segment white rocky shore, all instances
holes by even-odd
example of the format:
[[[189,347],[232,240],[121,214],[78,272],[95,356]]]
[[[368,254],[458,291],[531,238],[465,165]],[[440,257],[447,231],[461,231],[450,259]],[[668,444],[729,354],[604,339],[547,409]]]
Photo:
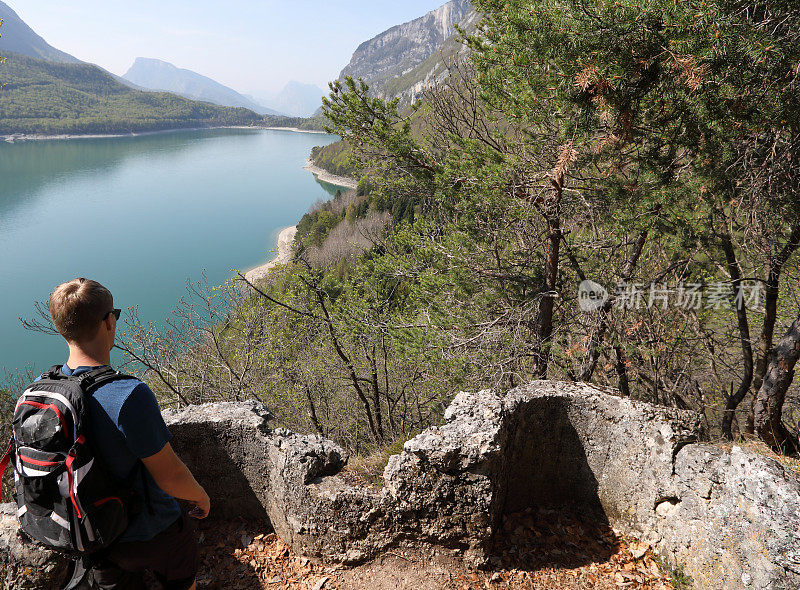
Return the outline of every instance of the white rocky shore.
[[[294,127],[280,127],[248,125],[227,125],[223,126],[176,128],[119,133],[93,134],[50,134],[20,133],[0,134],[0,140],[9,143],[32,141],[91,139],[100,139],[143,136],[169,133],[181,131],[197,131],[219,129],[238,129],[261,130],[287,131],[299,133],[325,134],[325,131],[305,130]]]
[[[288,263],[291,259],[292,251],[292,246],[297,230],[297,226],[292,226],[284,229],[280,232],[277,242],[277,256],[269,262],[254,268],[245,273],[245,279],[252,283],[261,280],[266,277],[269,271],[276,266]]]
[[[358,185],[358,181],[352,178],[335,175],[313,164],[311,158],[307,158],[304,169],[308,170],[319,180],[345,188],[356,189]]]
[[[293,242],[297,231],[297,225],[286,228],[280,232],[277,242],[277,256],[267,263],[254,268],[245,273],[245,279],[252,283],[261,280],[266,277],[270,270],[276,266],[288,263],[291,259]],[[308,170],[321,181],[350,189],[357,189],[357,183],[355,179],[334,175],[323,169],[313,164],[309,157],[306,161],[304,169]],[[295,131],[287,127],[287,131]],[[300,132],[306,131],[296,130]]]

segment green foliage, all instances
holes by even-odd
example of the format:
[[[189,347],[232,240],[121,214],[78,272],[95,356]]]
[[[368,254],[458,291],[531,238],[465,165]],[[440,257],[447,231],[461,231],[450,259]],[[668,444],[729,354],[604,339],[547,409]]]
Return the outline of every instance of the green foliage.
[[[264,115],[264,124],[270,127],[295,128],[307,131],[324,131],[325,119],[322,117],[312,117],[308,118],[298,117],[292,117],[272,115]]]
[[[484,34],[471,40],[483,99],[541,140],[547,127],[551,138],[563,146],[565,158],[576,171],[564,179],[598,192],[617,217],[603,222],[613,230],[630,220],[632,232],[645,229],[636,220],[647,220],[649,239],[658,239],[666,248],[659,253],[685,269],[652,270],[675,281],[704,275],[729,284],[731,294],[743,286],[743,276],[775,282],[775,268],[783,270],[779,251],[796,249],[795,231],[800,217],[800,202],[796,188],[800,179],[800,98],[797,92],[800,12],[797,6],[778,1],[751,7],[734,1],[560,2],[507,2],[499,0],[478,0],[477,6],[486,16]],[[774,306],[761,327],[762,349],[755,353],[751,343],[754,318],[744,308],[706,316],[700,336],[723,348],[738,367],[722,378],[716,368],[710,368],[725,407],[721,421],[722,434],[731,438],[735,409],[764,374],[761,361],[770,349],[775,316]],[[657,340],[668,348],[675,342],[664,331]],[[655,356],[655,350],[630,348],[629,352]],[[649,246],[643,261],[653,260]]]
[[[331,94],[323,99],[323,112],[330,123],[326,128],[328,132],[340,135],[358,154],[357,163],[362,170],[380,170],[387,158],[405,163],[413,181],[430,186],[440,167],[429,150],[415,139],[409,119],[401,119],[398,113],[398,99],[387,102],[372,96],[367,85],[362,80],[356,81],[346,76],[344,81],[335,81],[330,84]]]
[[[656,321],[653,310],[604,315],[599,327],[575,311],[577,282],[588,276],[610,287],[633,271],[644,280],[729,282],[732,295],[744,276],[763,276],[766,265],[784,244],[797,214],[797,69],[797,11],[778,2],[773,12],[746,11],[737,2],[627,2],[605,3],[487,0],[476,3],[485,20],[471,43],[474,70],[456,71],[416,114],[401,116],[394,101],[386,103],[370,95],[364,84],[349,79],[334,85],[324,107],[333,131],[347,140],[361,168],[371,171],[372,197],[400,218],[406,212],[402,198],[418,198],[425,221],[404,230],[407,241],[403,257],[394,261],[424,289],[429,280],[425,310],[445,299],[449,313],[461,315],[479,329],[471,338],[458,332],[446,317],[430,316],[456,338],[482,343],[479,353],[512,382],[538,375],[591,379],[601,356],[607,357],[600,379],[618,379],[627,392],[635,375],[634,395],[679,404],[711,387],[733,409],[747,392],[752,352],[736,350],[749,344],[746,314],[727,308],[686,314],[679,329],[666,313]],[[727,371],[698,362],[705,347],[725,351]],[[503,321],[509,337],[479,331],[488,323]],[[520,354],[503,352],[506,345],[516,347]],[[689,378],[684,364],[696,362]]]
[[[668,572],[670,578],[670,582],[674,590],[692,590],[693,586],[693,581],[691,577],[685,573],[683,566],[679,564],[674,565],[665,559],[657,558],[657,563],[661,571]]]
[[[594,149],[608,150],[611,160],[641,166],[641,172],[654,175],[651,181],[678,191],[684,187],[679,175],[687,164],[708,195],[727,193],[722,200],[743,192],[737,174],[749,175],[758,158],[769,158],[762,148],[771,144],[789,159],[797,158],[791,138],[800,128],[800,99],[796,90],[796,65],[800,57],[796,33],[797,11],[779,2],[750,11],[737,2],[665,1],[594,3],[547,1],[531,3],[478,0],[478,6],[487,16],[487,35],[473,41],[487,100],[501,100],[510,117],[532,124],[546,112],[565,119],[564,128],[587,134]],[[637,145],[636,154],[625,153],[626,147]],[[781,193],[789,187],[773,186]],[[786,213],[797,215],[796,206]]]
[[[303,216],[297,226],[297,233],[294,241],[301,247],[315,246],[320,247],[331,230],[344,220],[347,219],[351,222],[357,219],[363,219],[368,211],[370,203],[369,198],[359,197],[354,198],[349,194],[346,200],[345,195],[340,189],[332,199],[323,203],[319,203],[310,211]]]
[[[312,149],[311,158],[315,165],[335,175],[346,177],[357,177],[359,172],[352,151],[344,141],[339,141],[325,146],[317,146]]]
[[[422,207],[421,199],[413,195],[401,195],[393,198],[381,193],[364,194],[359,190],[354,193],[338,191],[333,199],[317,205],[302,217],[297,226],[298,230],[295,239],[299,248],[320,247],[333,229],[343,222],[353,223],[357,220],[366,218],[369,212],[389,212],[394,226],[405,222],[413,224]]]
[[[455,391],[462,387],[506,389],[539,376],[618,386],[624,395],[702,411],[709,425],[717,415],[732,417],[753,379],[754,354],[753,343],[796,312],[798,267],[789,236],[798,219],[798,81],[800,8],[778,1],[752,11],[730,0],[584,2],[577,0],[476,0],[486,20],[469,42],[472,54],[414,110],[400,113],[399,101],[381,101],[359,80],[334,82],[323,106],[328,130],[344,142],[313,151],[316,162],[337,173],[360,176],[358,189],[315,207],[298,225],[296,261],[269,277],[258,291],[235,298],[226,326],[239,332],[215,352],[226,357],[213,377],[215,392],[230,388],[264,398],[285,424],[330,435],[352,450],[370,452],[437,421]],[[577,285],[587,277],[604,285],[613,293],[616,283],[642,283],[645,304],[650,284],[721,283],[721,305],[701,308],[608,306],[592,314],[580,311]],[[344,226],[354,225],[387,211],[394,221],[370,240],[365,252],[326,264],[313,264],[307,256]],[[732,294],[748,278],[772,284],[774,314],[735,309]],[[206,340],[199,341],[198,363],[208,367]],[[261,372],[258,379],[235,378],[250,371]],[[173,367],[161,374],[186,374]]]
[[[75,134],[84,133],[124,133],[176,128],[234,125],[260,125],[263,117],[246,109],[221,107],[207,103],[189,100],[171,94],[136,91],[123,85],[95,66],[86,64],[55,63],[11,53],[0,67],[0,78],[6,82],[0,97],[0,133]]]

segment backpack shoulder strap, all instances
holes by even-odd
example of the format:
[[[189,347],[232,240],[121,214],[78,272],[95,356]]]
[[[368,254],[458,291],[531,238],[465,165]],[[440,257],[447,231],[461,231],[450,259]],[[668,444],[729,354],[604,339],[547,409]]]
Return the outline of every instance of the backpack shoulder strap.
[[[42,374],[42,378],[55,379],[62,379],[67,377],[63,374],[61,370],[63,365],[54,365]]]
[[[93,369],[83,374],[78,377],[80,386],[85,394],[90,394],[99,387],[113,381],[124,379],[132,379],[135,377],[116,371],[108,366],[104,366]]]

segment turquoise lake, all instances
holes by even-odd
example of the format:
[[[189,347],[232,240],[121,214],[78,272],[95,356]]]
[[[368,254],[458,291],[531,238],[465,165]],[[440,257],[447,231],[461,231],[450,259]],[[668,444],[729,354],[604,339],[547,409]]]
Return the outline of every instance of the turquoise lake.
[[[337,188],[318,181],[302,167],[313,146],[334,142],[335,136],[267,130],[219,129],[173,132],[129,137],[0,143],[0,276],[2,283],[0,326],[0,365],[6,369],[43,369],[65,359],[66,348],[61,339],[24,330],[18,317],[34,318],[36,301],[45,301],[55,285],[78,276],[97,279],[111,290],[124,317],[134,305],[143,321],[164,321],[186,290],[187,280],[201,281],[204,271],[210,284],[221,284],[233,275],[233,269],[247,270],[272,258],[279,230],[296,223],[315,201],[328,198]]]

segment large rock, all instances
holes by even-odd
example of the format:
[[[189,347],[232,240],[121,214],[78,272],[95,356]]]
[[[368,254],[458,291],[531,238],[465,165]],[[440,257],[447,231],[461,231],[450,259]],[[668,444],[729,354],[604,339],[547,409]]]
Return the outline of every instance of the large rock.
[[[500,395],[491,391],[458,394],[447,410],[443,425],[431,428],[406,443],[401,454],[391,457],[384,473],[384,486],[379,490],[351,485],[336,474],[345,461],[344,452],[327,439],[248,425],[233,449],[213,442],[229,459],[218,460],[234,483],[242,472],[280,536],[304,554],[334,561],[355,562],[373,557],[388,547],[405,542],[422,542],[462,549],[466,558],[478,565],[484,562],[503,515],[539,505],[570,505],[647,542],[669,560],[683,565],[697,588],[800,588],[800,547],[796,533],[800,516],[800,481],[770,458],[736,447],[730,452],[695,442],[702,437],[699,415],[620,398],[591,386],[540,381]],[[191,436],[184,455],[203,481],[203,466],[192,461],[203,454],[201,439],[216,440],[225,433],[240,432],[245,418],[219,420],[221,405],[211,405],[174,414],[171,424],[179,440],[187,428],[219,434]],[[226,513],[225,498],[220,496],[221,510]],[[242,416],[258,415],[250,408]]]
[[[702,437],[699,417],[691,412],[663,408],[614,396],[591,386],[538,381],[501,395],[491,391],[458,394],[448,409],[442,426],[431,428],[405,443],[403,452],[390,458],[384,473],[384,485],[379,489],[351,485],[339,473],[348,458],[341,448],[325,438],[269,428],[269,413],[261,403],[211,404],[164,413],[174,436],[173,445],[212,496],[212,517],[268,517],[277,533],[300,553],[327,560],[352,563],[372,558],[393,545],[422,542],[459,549],[474,565],[484,563],[505,514],[541,505],[569,505],[649,543],[667,559],[682,564],[699,589],[787,589],[800,587],[800,480],[773,460],[735,446],[731,452],[695,442]],[[48,554],[27,550],[16,536],[13,512],[0,513],[0,550],[8,588],[45,588],[62,573],[63,562]],[[27,575],[34,576],[27,586],[17,583]]]
[[[171,443],[175,451],[187,464],[208,493],[212,501],[213,517],[218,518],[231,518],[240,516],[248,518],[267,518],[263,504],[264,492],[262,483],[270,467],[265,455],[265,438],[270,432],[268,425],[271,415],[264,405],[251,401],[239,403],[219,403],[190,406],[179,411],[167,410],[163,412],[164,419],[173,435]]]
[[[607,394],[591,386],[539,381],[513,390],[503,397],[490,392],[460,393],[446,413],[444,427],[432,428],[406,443],[404,453],[391,459],[385,473],[387,488],[396,498],[396,505],[417,504],[424,513],[438,506],[439,512],[465,516],[477,509],[495,532],[500,515],[538,505],[568,505],[594,513],[596,517],[650,544],[672,563],[682,564],[698,589],[756,588],[762,590],[800,589],[800,479],[773,460],[737,446],[731,452],[695,442],[702,436],[699,416],[691,412],[667,409]],[[491,534],[478,527],[465,527],[466,517],[455,522],[439,519],[451,537],[455,533],[478,561],[488,547]],[[438,490],[449,481],[476,479],[475,494],[459,493],[450,496],[449,513]],[[480,516],[472,514],[471,523],[482,522]]]
[[[398,505],[432,506],[452,516],[434,518],[439,527],[447,525],[449,538],[458,537],[471,560],[479,565],[485,557],[503,515],[542,505],[570,505],[631,532],[649,531],[656,517],[651,515],[655,499],[667,495],[676,451],[699,436],[699,418],[693,413],[661,408],[608,395],[592,387],[543,381],[515,389],[503,397],[491,391],[458,394],[446,412],[444,426],[430,429],[406,443],[402,454],[391,458],[384,475],[388,489]],[[447,507],[440,492],[443,486],[451,487]],[[436,486],[424,484],[435,480]]]
[[[269,411],[261,404],[247,402],[241,404],[223,403],[195,406],[178,411],[165,412],[165,419],[174,436],[173,446],[211,496],[213,518],[247,517],[252,518],[268,518],[276,532],[285,541],[304,554],[344,562],[356,561],[366,556],[357,549],[359,535],[352,528],[364,515],[364,503],[370,500],[370,494],[359,488],[352,488],[335,476],[346,463],[347,456],[343,449],[331,441],[315,435],[300,435],[281,428],[272,430],[268,427]]]
[[[467,0],[451,0],[440,7],[419,18],[393,27],[381,33],[372,39],[363,43],[355,50],[349,63],[341,72],[340,80],[349,75],[355,79],[361,78],[369,84],[371,90],[391,98],[399,91],[406,90],[409,80],[398,80],[404,77],[437,53],[456,31],[455,27],[469,20],[478,20],[475,11]]]
[[[734,446],[730,453],[709,445],[690,445],[680,450],[675,461],[675,496],[662,499],[654,509],[660,521],[652,528],[663,536],[657,546],[675,562],[683,563],[691,574],[697,588],[748,588],[768,590],[787,590],[800,588],[800,481],[795,473],[787,470],[777,462],[747,449]]]
[[[19,523],[16,515],[17,507],[15,503],[0,504],[0,583],[5,590],[60,590],[64,579],[68,571],[69,561],[60,555],[41,549],[35,545],[24,540],[19,531]]]

